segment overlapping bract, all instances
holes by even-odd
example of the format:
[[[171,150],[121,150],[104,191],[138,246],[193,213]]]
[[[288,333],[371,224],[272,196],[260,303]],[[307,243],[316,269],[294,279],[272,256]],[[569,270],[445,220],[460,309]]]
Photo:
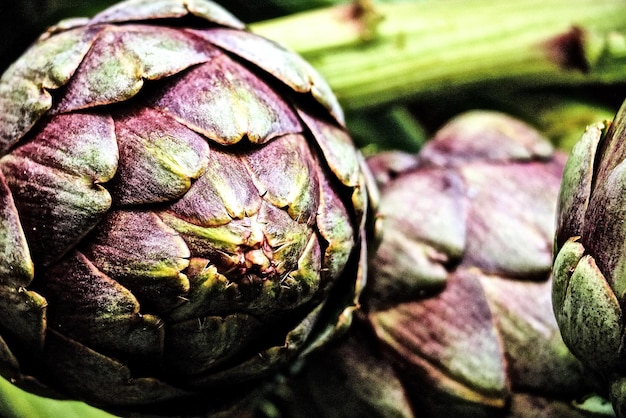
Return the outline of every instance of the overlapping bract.
[[[536,131],[520,121],[500,113],[475,111],[460,116],[443,127],[417,156],[416,168],[393,173],[395,177],[382,187],[379,216],[383,239],[372,262],[368,320],[405,389],[411,404],[433,416],[453,413],[463,416],[578,416],[570,403],[589,391],[583,380],[579,364],[567,350],[560,336],[552,312],[550,295],[551,281],[550,272],[557,196],[565,159]],[[410,266],[402,271],[393,278],[397,266]],[[392,212],[393,207],[407,207],[402,213]],[[416,259],[410,263],[403,261],[408,255]]]
[[[564,340],[571,350],[587,367],[588,377],[596,383],[599,391],[608,395],[618,416],[626,417],[626,377],[624,341],[624,296],[626,288],[625,264],[626,256],[624,220],[626,216],[624,169],[625,147],[626,108],[623,104],[614,120],[589,126],[572,151],[567,163],[560,193],[555,250],[553,300],[555,314]]]
[[[212,390],[206,405],[234,402],[248,395],[248,382],[269,374],[347,325],[362,283],[363,230],[367,199],[360,158],[344,128],[341,110],[325,82],[298,56],[269,41],[245,31],[241,23],[212,2],[196,0],[130,1],[110,8],[90,20],[67,21],[45,35],[6,72],[0,81],[0,200],[0,373],[17,384],[38,392],[78,398],[106,408],[140,409]]]

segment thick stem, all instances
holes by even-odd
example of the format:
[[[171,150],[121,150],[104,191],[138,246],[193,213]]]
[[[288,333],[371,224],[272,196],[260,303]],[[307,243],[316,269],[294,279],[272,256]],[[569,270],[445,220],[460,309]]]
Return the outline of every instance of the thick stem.
[[[374,4],[374,10],[363,7],[362,1],[292,15],[251,25],[252,30],[299,52],[326,77],[347,111],[382,105],[401,99],[432,97],[458,88],[484,86],[491,89],[505,86],[534,87],[626,81],[626,3],[622,0],[520,0],[496,2],[489,0],[423,0]]]

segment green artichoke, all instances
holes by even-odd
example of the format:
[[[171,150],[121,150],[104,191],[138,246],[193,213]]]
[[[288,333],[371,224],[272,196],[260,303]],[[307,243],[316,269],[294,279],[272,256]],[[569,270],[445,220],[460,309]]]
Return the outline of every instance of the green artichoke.
[[[585,366],[591,381],[604,393],[608,395],[618,416],[626,418],[626,352],[624,348],[624,315],[626,280],[624,273],[624,261],[626,257],[626,232],[624,225],[626,202],[624,174],[626,128],[626,103],[619,111],[613,121],[590,125],[572,151],[567,163],[560,193],[555,248],[553,300],[554,310],[564,341]]]
[[[362,310],[346,338],[318,353],[289,384],[278,399],[296,399],[286,416],[300,417],[302,409],[314,411],[308,416],[379,417],[572,417],[591,416],[572,404],[592,391],[583,380],[582,366],[564,345],[551,309],[551,254],[557,196],[565,158],[530,126],[500,113],[477,111],[461,115],[442,127],[417,156],[398,152],[379,154],[367,160],[382,192],[376,216],[381,236],[379,246],[371,257]]]
[[[203,410],[223,410],[251,396],[261,380],[330,339],[348,325],[363,283],[367,197],[362,160],[344,127],[342,111],[326,83],[300,56],[246,30],[243,24],[215,3],[202,0],[130,0],[109,8],[91,19],[65,20],[45,34],[0,78],[0,374],[24,389],[47,396],[78,399],[111,411],[182,413],[201,395]]]

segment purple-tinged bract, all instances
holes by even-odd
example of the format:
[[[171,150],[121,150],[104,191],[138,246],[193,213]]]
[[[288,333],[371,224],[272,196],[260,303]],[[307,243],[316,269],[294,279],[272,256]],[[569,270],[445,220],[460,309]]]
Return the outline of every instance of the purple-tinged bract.
[[[91,19],[66,21],[44,34],[0,79],[0,369],[1,374],[20,386],[38,393],[80,399],[109,410],[150,411],[201,394],[207,409],[222,409],[248,396],[254,383],[319,345],[349,324],[363,280],[364,224],[367,202],[361,159],[344,128],[342,111],[327,85],[313,69],[297,55],[272,42],[246,31],[243,24],[212,2],[201,0],[132,0],[118,4]]]

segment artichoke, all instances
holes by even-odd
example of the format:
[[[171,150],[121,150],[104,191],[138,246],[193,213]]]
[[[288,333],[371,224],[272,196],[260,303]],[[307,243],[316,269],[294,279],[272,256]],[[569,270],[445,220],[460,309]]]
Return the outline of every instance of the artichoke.
[[[51,397],[78,399],[110,411],[181,413],[200,395],[202,411],[221,411],[252,397],[261,380],[329,340],[348,326],[363,283],[367,199],[363,161],[345,129],[342,111],[326,83],[301,57],[247,30],[241,22],[213,2],[201,0],[130,0],[113,6],[90,19],[69,19],[48,30],[0,79],[0,374],[24,389]]]
[[[426,417],[456,416],[477,417],[571,417],[590,416],[572,403],[592,392],[583,379],[582,366],[563,344],[552,310],[550,293],[552,250],[557,195],[565,158],[531,127],[502,113],[478,111],[462,114],[441,128],[417,155],[391,151],[368,158],[368,163],[380,186],[380,199],[376,216],[381,238],[368,268],[368,281],[362,298],[363,308],[348,336],[317,354],[276,397],[287,404],[285,416],[301,417],[302,405],[310,404],[311,416]]]
[[[608,395],[618,416],[626,418],[626,375],[624,341],[624,292],[626,280],[624,269],[626,235],[624,225],[626,203],[624,191],[624,160],[626,156],[624,145],[626,137],[626,102],[620,109],[612,122],[602,122],[590,125],[572,151],[566,166],[560,193],[555,248],[553,299],[554,310],[564,341],[585,366],[589,378],[601,392]]]

